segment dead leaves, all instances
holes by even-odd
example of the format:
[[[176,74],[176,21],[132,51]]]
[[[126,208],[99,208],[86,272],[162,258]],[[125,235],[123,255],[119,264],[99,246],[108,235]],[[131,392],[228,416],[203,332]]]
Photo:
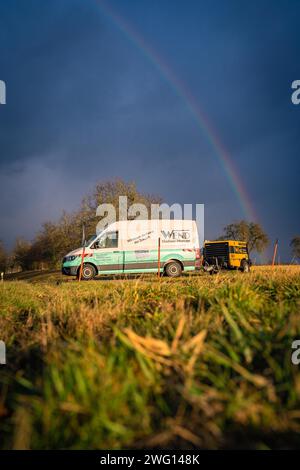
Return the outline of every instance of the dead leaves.
[[[160,371],[164,365],[166,373],[171,369],[181,369],[187,377],[194,373],[193,372],[195,364],[203,349],[207,331],[203,330],[191,338],[185,341],[183,335],[186,321],[184,315],[180,319],[171,344],[166,341],[161,340],[150,337],[143,337],[138,335],[132,330],[127,328],[123,331],[132,348],[137,351],[145,357],[151,359]]]

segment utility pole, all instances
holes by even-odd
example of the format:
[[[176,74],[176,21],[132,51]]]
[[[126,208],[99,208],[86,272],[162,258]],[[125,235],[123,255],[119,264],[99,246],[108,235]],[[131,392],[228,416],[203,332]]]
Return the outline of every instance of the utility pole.
[[[158,272],[157,274],[159,278],[160,276],[160,270],[161,264],[160,260],[161,256],[161,239],[159,236],[158,241]]]
[[[85,236],[85,225],[83,222],[82,229],[82,250],[81,261],[79,275],[78,280],[81,281],[83,269],[85,253],[85,247],[86,243]]]
[[[274,267],[275,263],[276,257],[278,246],[278,239],[276,239],[274,246],[273,256],[272,261],[272,267]]]

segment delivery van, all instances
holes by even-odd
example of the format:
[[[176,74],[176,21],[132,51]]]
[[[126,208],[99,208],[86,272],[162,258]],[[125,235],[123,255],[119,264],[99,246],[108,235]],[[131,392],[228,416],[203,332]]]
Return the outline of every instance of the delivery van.
[[[84,254],[84,261],[82,273],[82,279],[89,280],[100,274],[141,273],[160,272],[170,277],[179,277],[183,271],[192,271],[200,266],[200,254],[198,232],[196,222],[192,220],[180,220],[158,219],[156,220],[134,220],[118,221],[111,224],[100,233],[94,236],[85,243]],[[79,248],[64,256],[62,268],[62,274],[79,277],[83,248]]]

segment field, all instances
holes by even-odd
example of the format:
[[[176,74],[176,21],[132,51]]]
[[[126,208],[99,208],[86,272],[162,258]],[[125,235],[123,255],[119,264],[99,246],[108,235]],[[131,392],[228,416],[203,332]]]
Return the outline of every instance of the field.
[[[19,280],[7,280],[0,285],[0,338],[6,342],[8,364],[0,366],[0,448],[28,449],[167,448],[300,448],[300,367],[291,363],[292,341],[300,337],[300,267],[258,267],[248,274],[230,272],[211,276],[203,274],[185,276],[179,279],[158,278],[152,275],[130,279],[102,279],[89,282],[66,281],[57,273],[36,273],[17,276]]]

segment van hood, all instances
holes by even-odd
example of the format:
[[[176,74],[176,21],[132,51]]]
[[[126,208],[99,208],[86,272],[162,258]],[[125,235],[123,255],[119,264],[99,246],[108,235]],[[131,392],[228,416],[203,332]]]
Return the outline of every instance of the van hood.
[[[67,257],[68,256],[81,255],[83,250],[83,248],[81,247],[76,249],[75,249],[69,252],[65,255]],[[92,250],[88,248],[85,249],[85,254],[89,254],[92,253]]]

